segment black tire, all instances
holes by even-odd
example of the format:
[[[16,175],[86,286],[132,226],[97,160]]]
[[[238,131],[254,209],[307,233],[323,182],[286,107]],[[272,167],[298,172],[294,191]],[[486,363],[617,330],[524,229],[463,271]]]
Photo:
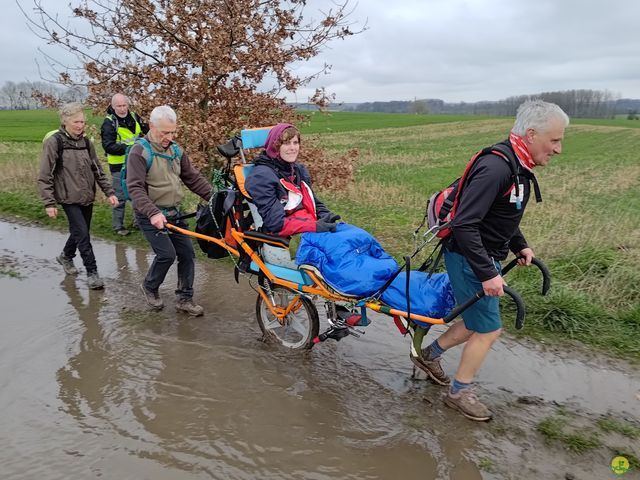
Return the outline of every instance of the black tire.
[[[318,312],[312,301],[298,292],[279,286],[272,286],[270,297],[274,300],[275,306],[286,307],[294,296],[300,296],[301,305],[298,309],[285,317],[285,325],[281,324],[271,312],[259,293],[256,304],[256,316],[265,341],[277,343],[288,349],[295,350],[308,349],[313,346],[313,339],[319,335],[319,321]]]

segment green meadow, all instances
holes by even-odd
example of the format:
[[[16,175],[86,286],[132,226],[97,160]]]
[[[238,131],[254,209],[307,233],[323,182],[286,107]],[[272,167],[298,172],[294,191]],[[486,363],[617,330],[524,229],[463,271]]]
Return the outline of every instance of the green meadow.
[[[0,142],[37,142],[41,141],[45,134],[50,131],[56,129],[59,125],[59,117],[56,111],[50,110],[38,110],[20,111],[0,110]],[[100,116],[94,116],[87,112],[87,116],[90,125],[94,125],[98,130],[90,133],[94,135],[99,135],[99,128],[104,117]]]
[[[550,165],[536,172],[542,189],[543,203],[537,204],[531,199],[521,228],[536,253],[549,267],[553,276],[552,291],[546,298],[539,295],[540,279],[537,270],[517,268],[505,279],[521,293],[527,306],[527,322],[523,331],[513,331],[509,302],[504,302],[506,328],[514,333],[570,347],[576,341],[620,357],[640,361],[640,205],[640,121],[620,119],[606,120],[577,119],[567,129],[562,155],[554,157]],[[340,155],[353,148],[357,148],[355,183],[341,192],[318,192],[328,205],[346,220],[373,233],[388,251],[399,258],[414,251],[413,232],[423,217],[426,198],[459,176],[468,159],[476,150],[505,138],[512,124],[511,118],[462,117],[401,114],[311,113],[301,127],[304,135],[310,135],[331,154]],[[42,136],[57,125],[57,115],[48,111],[14,112],[0,111],[0,158],[2,186],[0,193],[0,214],[19,216],[50,226],[64,227],[63,222],[47,220],[37,195],[35,183]],[[95,209],[93,235],[116,240],[110,229],[110,210],[101,202]],[[145,245],[138,232],[124,240],[133,244]],[[415,262],[416,266],[428,251],[428,246]],[[100,124],[101,116],[91,121]]]

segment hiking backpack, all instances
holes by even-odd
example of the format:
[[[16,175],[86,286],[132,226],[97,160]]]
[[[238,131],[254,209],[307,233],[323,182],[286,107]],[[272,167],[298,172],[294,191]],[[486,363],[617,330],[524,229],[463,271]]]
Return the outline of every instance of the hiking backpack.
[[[131,200],[128,190],[126,178],[128,159],[130,152],[134,145],[139,144],[145,148],[147,152],[146,171],[149,171],[153,163],[154,157],[158,157],[163,158],[171,162],[177,159],[179,160],[182,156],[183,150],[175,143],[171,144],[173,155],[168,155],[160,153],[154,151],[149,141],[143,137],[138,137],[132,145],[128,146],[125,155],[125,160],[121,170],[120,181],[124,200]]]
[[[434,230],[435,236],[441,239],[445,239],[449,237],[452,231],[449,226],[455,215],[469,172],[478,159],[484,156],[492,154],[502,158],[509,166],[515,190],[516,207],[521,210],[520,191],[520,174],[519,161],[512,150],[504,143],[500,143],[484,148],[471,157],[464,170],[463,174],[446,188],[433,194],[428,200],[426,214],[428,227]],[[530,178],[533,183],[536,201],[540,203],[542,199],[536,178],[531,173]]]
[[[199,205],[196,214],[196,221],[195,232],[212,237],[224,240],[226,244],[237,249],[237,243],[231,234],[231,230],[234,225],[237,230],[244,230],[242,223],[239,220],[239,216],[236,212],[242,209],[242,198],[237,191],[231,188],[225,188],[212,193],[211,197],[208,203]],[[197,241],[202,251],[210,258],[216,259],[229,256],[229,252],[223,247],[213,242],[199,238]]]
[[[54,168],[54,172],[58,172],[62,170],[63,162],[63,157],[62,157],[64,149],[79,150],[85,150],[90,151],[89,142],[88,138],[85,136],[83,137],[84,141],[84,146],[80,147],[74,147],[67,145],[65,146],[62,136],[64,134],[59,130],[53,130],[44,135],[43,141],[43,145],[47,139],[53,136],[56,140],[57,148],[57,156]]]

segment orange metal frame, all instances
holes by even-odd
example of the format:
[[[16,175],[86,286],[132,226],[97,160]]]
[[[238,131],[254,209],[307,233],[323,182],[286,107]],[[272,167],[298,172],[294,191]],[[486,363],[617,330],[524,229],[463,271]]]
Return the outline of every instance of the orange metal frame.
[[[304,271],[314,283],[312,286],[302,285],[276,277],[258,255],[245,240],[245,235],[232,227],[231,234],[243,251],[246,252],[272,284],[282,286],[291,290],[312,295],[316,295],[331,301],[353,302],[353,298],[343,296],[329,290],[321,279],[311,271]],[[258,291],[273,315],[283,324],[287,315],[301,307],[300,296],[294,297],[286,308],[281,307],[273,304],[261,287]],[[221,239],[205,235],[167,223],[166,227],[182,234],[215,243],[228,251],[237,258],[241,253]],[[407,312],[391,308],[378,301],[368,301],[364,305],[372,310],[394,316],[407,318]],[[411,313],[409,318],[423,323],[438,324],[444,324],[444,320]]]

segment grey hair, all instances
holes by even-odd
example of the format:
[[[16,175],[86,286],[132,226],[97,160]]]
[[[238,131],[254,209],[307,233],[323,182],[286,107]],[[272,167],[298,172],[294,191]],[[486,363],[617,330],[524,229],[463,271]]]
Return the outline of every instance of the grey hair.
[[[117,97],[124,97],[125,101],[126,99],[127,104],[130,104],[130,100],[129,97],[121,93],[117,93],[113,95],[111,100],[111,104],[112,106]]]
[[[524,136],[529,128],[538,131],[546,131],[552,118],[556,118],[563,122],[565,127],[569,125],[569,117],[558,105],[537,99],[538,100],[527,100],[518,107],[512,132],[519,136]]]
[[[60,119],[62,124],[64,124],[66,120],[80,112],[84,112],[84,107],[82,103],[75,102],[65,104],[60,108],[59,113]]]
[[[177,123],[177,116],[174,110],[170,106],[166,105],[162,105],[154,108],[151,113],[149,118],[150,122],[155,124],[164,119],[169,121],[172,123]]]

